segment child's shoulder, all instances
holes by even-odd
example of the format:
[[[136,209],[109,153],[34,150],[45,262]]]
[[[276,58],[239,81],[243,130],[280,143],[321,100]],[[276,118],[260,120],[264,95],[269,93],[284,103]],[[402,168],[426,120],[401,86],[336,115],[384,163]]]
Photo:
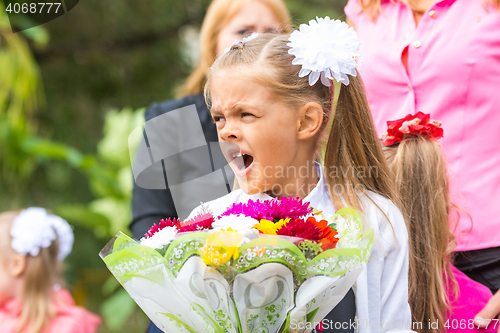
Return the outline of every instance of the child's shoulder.
[[[368,191],[365,198],[363,198],[363,202],[365,210],[365,214],[371,223],[371,225],[378,234],[387,236],[391,235],[395,235],[399,241],[406,241],[408,237],[406,226],[403,215],[397,206],[389,199],[379,194],[369,191]]]
[[[370,210],[375,210],[380,212],[380,211],[387,215],[387,214],[394,215],[401,215],[402,216],[400,211],[396,205],[389,199],[377,193],[371,191],[367,191],[366,196],[363,203],[368,206]]]

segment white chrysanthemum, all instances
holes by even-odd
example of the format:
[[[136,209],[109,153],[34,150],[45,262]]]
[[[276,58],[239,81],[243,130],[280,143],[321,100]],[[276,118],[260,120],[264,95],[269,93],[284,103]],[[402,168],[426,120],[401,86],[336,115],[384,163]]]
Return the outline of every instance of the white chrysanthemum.
[[[251,217],[249,217],[242,215],[231,215],[227,216],[223,216],[212,224],[212,227],[215,231],[226,230],[231,227],[231,230],[239,232],[243,234],[246,234],[250,232],[259,232],[255,229],[251,229],[259,222]]]
[[[332,20],[328,17],[309,21],[309,25],[303,24],[290,35],[288,44],[291,48],[288,53],[294,55],[293,65],[303,65],[299,74],[300,78],[309,75],[309,83],[312,87],[319,78],[326,87],[331,85],[328,79],[334,79],[346,85],[350,84],[348,75],[356,76],[356,61],[359,56],[359,51],[360,43],[356,32],[345,23],[338,20]]]
[[[72,230],[68,223],[63,219],[57,216],[48,214],[45,209],[41,208],[31,207],[21,212],[19,216],[14,219],[10,231],[12,238],[11,246],[19,254],[24,255],[29,254],[33,256],[37,256],[41,248],[47,248],[58,236],[59,242],[59,248],[58,259],[63,260],[71,251],[74,239]]]
[[[157,232],[152,236],[148,238],[144,238],[144,237],[140,240],[140,244],[146,246],[150,247],[154,249],[160,249],[171,242],[175,237],[178,231],[176,227],[165,227]]]

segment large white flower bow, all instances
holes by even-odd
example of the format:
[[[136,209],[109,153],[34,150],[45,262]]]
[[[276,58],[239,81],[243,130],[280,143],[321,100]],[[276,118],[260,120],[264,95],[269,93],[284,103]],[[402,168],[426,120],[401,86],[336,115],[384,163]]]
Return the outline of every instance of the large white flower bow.
[[[59,241],[59,250],[58,257],[61,261],[71,252],[74,240],[74,236],[71,226],[63,219],[57,216],[48,214],[46,210],[42,208],[31,207],[21,212],[14,220],[10,229],[10,233],[13,238],[11,244],[12,248],[18,253],[24,256],[28,253],[33,256],[37,256],[41,248],[47,248],[56,238],[56,234]]]
[[[319,78],[326,87],[331,85],[328,79],[334,79],[346,85],[350,84],[348,75],[356,76],[356,61],[360,54],[358,50],[360,43],[356,32],[345,23],[338,20],[332,20],[327,17],[309,21],[309,25],[304,24],[300,25],[299,30],[293,31],[289,38],[290,43],[286,44],[291,47],[288,53],[294,55],[293,65],[303,65],[299,74],[300,78],[309,75],[309,83],[311,86],[315,84]]]

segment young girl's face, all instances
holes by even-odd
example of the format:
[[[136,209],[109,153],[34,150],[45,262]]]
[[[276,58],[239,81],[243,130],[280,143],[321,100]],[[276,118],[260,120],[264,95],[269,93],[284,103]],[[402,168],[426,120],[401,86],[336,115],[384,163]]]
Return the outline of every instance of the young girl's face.
[[[287,186],[291,181],[287,169],[300,167],[299,157],[303,148],[297,134],[300,124],[298,113],[278,98],[274,96],[263,86],[249,80],[239,79],[234,76],[227,77],[224,71],[212,79],[211,92],[212,105],[211,113],[218,130],[219,142],[224,153],[237,177],[242,190],[249,194],[254,194],[269,191],[286,195]]]

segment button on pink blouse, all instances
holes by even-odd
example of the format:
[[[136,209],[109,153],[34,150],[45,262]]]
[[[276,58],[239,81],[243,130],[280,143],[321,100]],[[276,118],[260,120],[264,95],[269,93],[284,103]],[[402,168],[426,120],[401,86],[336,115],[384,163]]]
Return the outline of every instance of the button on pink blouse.
[[[382,0],[382,12],[374,23],[361,11],[358,0],[349,0],[344,12],[354,24],[361,41],[361,68],[360,73],[365,85],[376,128],[380,137],[386,131],[386,121],[401,118],[407,114],[419,111],[430,113],[432,118],[443,122],[444,138],[440,140],[447,159],[453,200],[473,217],[473,226],[470,232],[471,220],[462,212],[457,230],[458,251],[469,250],[500,246],[500,13],[494,8],[484,9],[482,0],[445,0],[437,2],[428,9],[416,27],[411,9],[403,3],[396,1]],[[407,71],[401,60],[404,49],[408,48]]]

